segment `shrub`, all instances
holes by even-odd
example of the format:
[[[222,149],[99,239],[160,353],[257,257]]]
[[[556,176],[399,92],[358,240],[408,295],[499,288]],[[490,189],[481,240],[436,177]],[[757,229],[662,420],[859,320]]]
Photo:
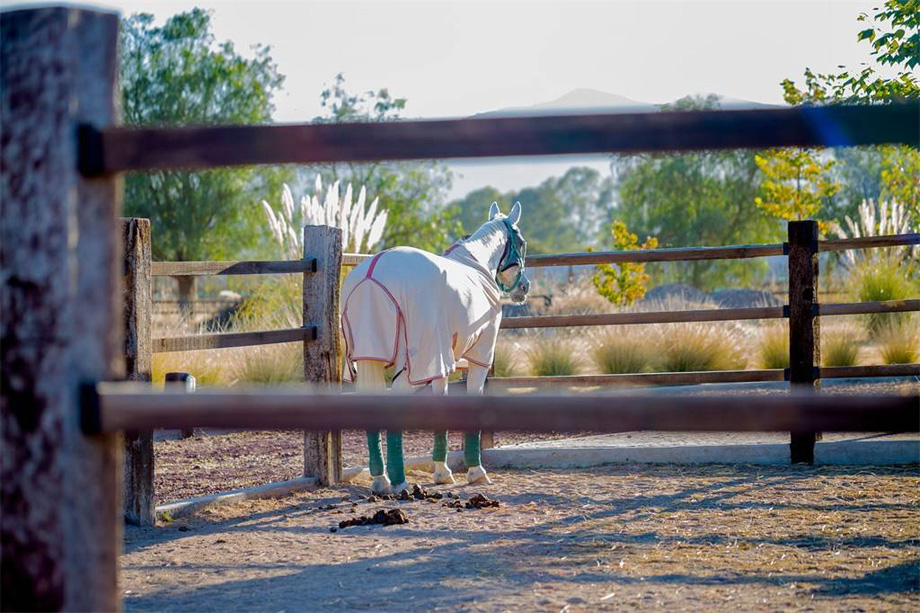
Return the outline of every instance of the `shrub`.
[[[577,374],[580,369],[580,362],[571,343],[559,338],[540,338],[535,340],[527,351],[532,375],[537,376],[560,376]]]
[[[745,364],[737,332],[721,326],[691,323],[663,325],[659,343],[660,358],[655,366],[659,372],[678,372],[744,369]]]
[[[858,364],[860,346],[855,331],[848,328],[836,332],[832,335],[826,334],[822,336],[821,349],[821,357],[822,365],[827,367],[844,366],[854,366]]]
[[[494,376],[499,377],[509,377],[518,374],[519,369],[516,357],[516,351],[520,346],[510,344],[506,342],[499,341],[496,346],[493,363]]]
[[[771,369],[781,369],[788,368],[790,363],[790,347],[788,326],[784,325],[768,325],[763,328],[758,347],[759,361],[760,368]]]
[[[879,262],[866,266],[856,272],[855,278],[855,297],[860,302],[871,302],[906,299],[912,294],[911,285],[903,268],[895,265],[882,262]],[[909,318],[909,314],[905,313],[896,314],[874,313],[865,316],[866,326],[870,338],[875,338],[885,326],[905,324]]]
[[[893,321],[882,325],[877,334],[876,339],[882,361],[886,364],[899,364],[914,363],[918,361],[918,345],[920,345],[920,337],[917,326],[907,321]]]
[[[653,350],[649,343],[648,334],[630,334],[623,330],[614,328],[604,333],[597,341],[592,351],[592,356],[596,367],[602,374],[640,373],[650,369],[653,356]]]
[[[300,382],[304,381],[303,356],[303,343],[284,343],[278,344],[254,346],[239,349],[233,356],[232,361],[227,365],[235,382],[274,385],[287,383]]]

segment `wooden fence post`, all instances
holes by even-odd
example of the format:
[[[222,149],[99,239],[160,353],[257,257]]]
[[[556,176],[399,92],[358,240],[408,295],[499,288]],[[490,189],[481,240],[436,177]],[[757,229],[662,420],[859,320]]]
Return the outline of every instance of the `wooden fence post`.
[[[127,380],[150,384],[152,375],[151,314],[152,285],[151,264],[151,228],[149,219],[130,218],[121,220],[124,250],[123,292],[124,344],[126,375]],[[126,522],[138,525],[155,525],[153,431],[124,434],[124,510]]]
[[[83,435],[80,426],[80,383],[114,379],[123,375],[119,294],[120,255],[116,217],[120,207],[121,185],[116,177],[83,178],[78,169],[78,124],[87,122],[101,129],[116,124],[116,72],[118,17],[115,13],[70,7],[50,7],[0,12],[0,113],[4,119],[0,146],[0,276],[2,280],[0,358],[0,487],[2,495],[0,606],[4,610],[119,610],[118,557],[122,543],[121,441],[119,435]]]
[[[316,326],[316,339],[304,341],[304,371],[305,381],[339,387],[342,379],[342,357],[339,320],[339,296],[342,255],[342,233],[341,229],[324,226],[305,226],[304,231],[304,257],[316,258],[316,271],[303,274],[303,326]],[[304,475],[316,477],[321,485],[330,485],[342,480],[342,440],[340,431],[305,432],[304,463]]]
[[[788,222],[788,252],[790,360],[789,381],[793,390],[819,389],[820,341],[819,320],[817,316],[819,267],[818,252],[818,224],[813,220]],[[814,463],[814,449],[817,432],[791,432],[791,463]]]
[[[195,377],[189,373],[177,372],[165,373],[164,381],[164,385],[169,386],[181,386],[187,393],[194,393],[197,387],[197,383]],[[194,428],[182,429],[181,434],[182,439],[194,437],[195,432]]]

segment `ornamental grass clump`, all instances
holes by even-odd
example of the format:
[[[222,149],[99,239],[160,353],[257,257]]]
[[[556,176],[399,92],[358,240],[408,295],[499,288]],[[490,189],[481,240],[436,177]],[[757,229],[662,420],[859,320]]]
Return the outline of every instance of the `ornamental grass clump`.
[[[591,353],[595,367],[601,374],[618,374],[647,372],[651,367],[654,354],[647,334],[631,334],[619,329],[614,328],[607,331],[597,339]]]
[[[855,330],[848,328],[822,334],[821,343],[821,361],[823,366],[832,367],[853,366],[858,365],[859,360],[860,344]]]
[[[581,365],[575,348],[572,343],[562,338],[551,338],[536,338],[527,351],[531,374],[535,376],[561,376],[578,374]]]
[[[857,302],[875,302],[907,299],[913,294],[912,287],[904,268],[884,261],[878,261],[867,265],[857,270],[854,279],[854,292]],[[874,313],[863,316],[869,337],[874,339],[887,327],[906,324],[911,315],[907,313]]]
[[[888,364],[907,364],[916,363],[920,354],[920,331],[915,323],[910,321],[891,321],[881,326],[875,338],[878,345],[878,350],[883,363]]]
[[[744,369],[746,363],[743,354],[740,336],[737,330],[724,327],[692,323],[662,325],[658,343],[660,356],[655,365],[655,370],[662,372],[685,372]]]
[[[762,329],[758,349],[758,360],[760,368],[769,369],[784,369],[789,367],[790,361],[790,347],[788,326],[784,325],[767,325]]]
[[[513,345],[507,342],[499,341],[496,345],[493,363],[493,372],[495,377],[509,377],[517,375],[519,371],[519,366],[516,355],[520,345],[515,344]]]

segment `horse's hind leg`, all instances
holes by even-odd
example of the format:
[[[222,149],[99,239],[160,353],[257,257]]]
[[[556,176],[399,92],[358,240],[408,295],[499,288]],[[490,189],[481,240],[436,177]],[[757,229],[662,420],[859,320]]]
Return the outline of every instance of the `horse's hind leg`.
[[[467,469],[467,479],[470,484],[479,483],[490,484],[492,483],[481,463],[481,455],[480,446],[481,432],[465,432],[464,449],[464,458]],[[471,363],[467,375],[467,395],[482,395],[488,372],[487,368]]]
[[[434,465],[433,477],[436,484],[454,484],[455,482],[453,475],[446,463],[447,447],[447,431],[434,432],[434,445],[432,457]],[[434,396],[447,395],[448,386],[448,382],[447,378],[433,380],[431,384]]]
[[[382,393],[386,390],[385,365],[380,361],[358,360],[357,367],[356,389],[362,393]],[[390,482],[384,474],[380,432],[368,430],[367,437],[369,460],[369,468],[373,481],[371,488],[374,493],[383,494],[390,492]]]
[[[409,485],[406,480],[403,450],[403,431],[387,431],[387,460],[386,465],[388,478],[392,484],[390,491],[396,494],[409,489]],[[408,373],[402,372],[393,380],[392,393],[412,393],[412,388],[408,382]]]

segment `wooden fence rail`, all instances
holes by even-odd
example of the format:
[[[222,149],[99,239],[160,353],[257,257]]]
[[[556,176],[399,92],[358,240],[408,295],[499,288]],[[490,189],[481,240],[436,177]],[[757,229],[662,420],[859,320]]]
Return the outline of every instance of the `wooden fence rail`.
[[[489,390],[521,388],[600,387],[620,385],[686,385],[726,383],[780,382],[789,380],[789,372],[785,369],[753,369],[747,370],[641,373],[550,376],[527,376],[493,377],[488,380]],[[819,374],[821,379],[849,378],[920,376],[920,364],[894,364],[886,365],[834,367],[820,367]]]
[[[316,326],[307,326],[299,328],[280,329],[264,331],[255,331],[235,333],[222,333],[156,338],[152,339],[152,353],[159,353],[219,349],[293,342],[309,342],[317,339],[318,332]]]
[[[581,430],[599,431],[650,430],[699,431],[787,431],[806,428],[824,431],[857,431],[867,428],[876,432],[920,431],[920,416],[915,395],[828,396],[810,393],[764,396],[668,396],[635,393],[615,395],[537,396],[427,396],[394,394],[374,395],[329,393],[313,389],[207,389],[192,395],[167,391],[161,392],[128,384],[100,384],[95,402],[86,402],[83,422],[88,430],[106,432],[141,430],[159,427],[178,428],[201,427],[330,430],[339,429],[436,430],[475,430],[514,429],[541,432]]]
[[[753,258],[785,255],[787,246],[783,243],[753,245],[737,245],[714,247],[689,247],[640,250],[583,252],[554,254],[538,254],[527,257],[526,263],[528,267],[546,267],[580,265],[594,265],[614,263],[640,263]],[[908,246],[920,244],[920,233],[904,234],[872,237],[824,240],[818,242],[818,250],[824,252],[896,246]],[[343,266],[355,266],[372,257],[372,254],[343,254]]]
[[[152,276],[196,276],[229,275],[274,274],[299,273],[307,273],[316,272],[316,258],[306,258],[299,260],[275,261],[170,261],[152,262]]]
[[[788,318],[787,307],[747,307],[731,309],[709,309],[573,315],[531,316],[508,317],[502,320],[501,329],[546,328],[609,325],[662,324],[672,323],[732,321]],[[920,300],[896,300],[878,302],[817,305],[817,314],[822,316],[906,312],[920,310]]]
[[[214,167],[240,165],[453,158],[592,153],[627,153],[800,146],[847,146],[889,143],[917,145],[920,131],[917,102],[884,105],[801,107],[759,110],[629,113],[476,119],[263,126],[224,126],[138,129],[112,128],[98,130],[89,124],[81,127],[79,165],[84,175],[93,176],[135,170]]]

